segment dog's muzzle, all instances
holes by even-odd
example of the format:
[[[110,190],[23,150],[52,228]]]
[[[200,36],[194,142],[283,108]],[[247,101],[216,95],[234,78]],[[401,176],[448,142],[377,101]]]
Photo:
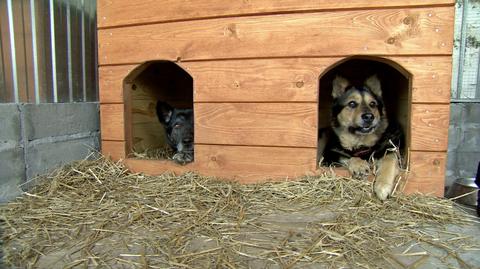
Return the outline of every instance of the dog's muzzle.
[[[369,134],[373,132],[376,129],[376,125],[372,126],[373,125],[366,125],[368,126],[358,127],[349,127],[349,132],[353,134]]]
[[[184,152],[186,153],[193,152],[193,140],[189,138],[184,138],[183,140],[178,143],[177,143],[176,147],[178,152]]]
[[[368,125],[372,124],[375,118],[375,116],[371,113],[365,113],[361,115],[362,121],[367,125]]]
[[[367,134],[372,132],[375,128],[376,127],[358,127],[356,131],[361,133],[363,134]]]
[[[355,133],[362,134],[368,134],[372,132],[373,132],[376,127],[376,124],[374,124],[375,116],[371,113],[365,113],[361,115],[361,126],[357,127],[354,127],[352,131]]]

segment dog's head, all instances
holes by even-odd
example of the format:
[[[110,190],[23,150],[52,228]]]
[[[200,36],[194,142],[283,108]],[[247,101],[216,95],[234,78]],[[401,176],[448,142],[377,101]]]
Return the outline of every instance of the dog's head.
[[[345,78],[338,76],[333,80],[332,86],[332,96],[334,100],[332,108],[332,124],[334,128],[339,128],[343,130],[348,130],[348,132],[357,135],[368,135],[379,131],[384,132],[387,122],[385,109],[382,97],[382,91],[380,81],[375,74],[364,81],[363,85],[353,85]]]
[[[156,106],[156,110],[157,116],[160,122],[165,128],[167,136],[167,141],[170,147],[177,152],[184,153],[189,153],[193,152],[194,135],[193,116],[193,109],[182,109],[174,108],[164,102],[158,101]]]

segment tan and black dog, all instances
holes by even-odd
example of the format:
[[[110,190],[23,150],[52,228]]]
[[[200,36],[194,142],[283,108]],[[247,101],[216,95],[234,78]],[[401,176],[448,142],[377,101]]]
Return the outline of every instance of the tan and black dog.
[[[382,90],[380,80],[374,75],[366,79],[362,85],[353,85],[345,78],[338,76],[332,82],[332,94],[333,98],[331,128],[327,143],[323,152],[323,162],[327,164],[340,164],[348,168],[354,178],[364,178],[371,173],[369,159],[373,156],[377,166],[374,187],[374,191],[379,199],[384,200],[390,195],[394,187],[395,180],[400,171],[399,153],[390,149],[403,147],[403,133],[399,125],[387,118],[385,106],[382,97]]]

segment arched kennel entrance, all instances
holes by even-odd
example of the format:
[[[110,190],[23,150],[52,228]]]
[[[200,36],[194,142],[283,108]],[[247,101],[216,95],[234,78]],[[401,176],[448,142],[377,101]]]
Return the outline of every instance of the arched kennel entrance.
[[[405,145],[402,145],[404,152],[402,152],[404,166],[407,166],[410,141],[411,101],[412,74],[396,62],[384,58],[363,56],[355,56],[342,59],[326,69],[320,77],[319,82],[319,99],[318,103],[319,107],[318,126],[319,130],[329,127],[331,122],[331,108],[333,100],[331,95],[332,89],[332,81],[338,75],[347,78],[353,85],[362,85],[365,79],[373,75],[377,75],[381,82],[382,90],[382,94],[388,118],[399,123],[405,135]],[[320,162],[322,147],[322,142],[319,136],[319,155],[316,160]]]
[[[164,130],[157,117],[155,108],[158,100],[167,103],[171,106],[177,108],[193,108],[193,78],[181,67],[170,61],[152,61],[140,65],[128,74],[123,81],[123,85],[125,100],[125,126],[126,152],[128,157],[147,159],[167,159],[171,153],[166,142],[166,135]]]

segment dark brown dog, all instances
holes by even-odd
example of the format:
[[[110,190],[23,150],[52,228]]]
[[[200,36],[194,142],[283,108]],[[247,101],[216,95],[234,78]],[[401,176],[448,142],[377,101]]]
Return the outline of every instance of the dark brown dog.
[[[371,169],[369,161],[372,156],[376,161],[376,174],[374,186],[374,191],[379,199],[384,200],[390,195],[394,187],[394,182],[400,171],[400,165],[398,151],[393,149],[399,149],[403,144],[403,136],[400,126],[387,118],[385,106],[382,97],[381,83],[376,75],[365,80],[364,85],[351,85],[347,79],[338,76],[333,80],[332,95],[333,99],[331,129],[327,144],[323,153],[323,161],[327,164],[334,164],[338,163],[348,168],[354,178],[364,178],[370,174]]]
[[[194,155],[194,137],[193,114],[193,109],[181,109],[175,108],[164,102],[158,101],[156,107],[157,116],[160,122],[164,127],[167,137],[167,144],[175,151],[175,155],[171,158],[176,162],[181,164],[185,164],[193,161]]]

